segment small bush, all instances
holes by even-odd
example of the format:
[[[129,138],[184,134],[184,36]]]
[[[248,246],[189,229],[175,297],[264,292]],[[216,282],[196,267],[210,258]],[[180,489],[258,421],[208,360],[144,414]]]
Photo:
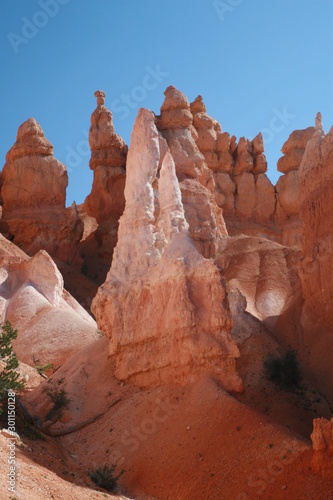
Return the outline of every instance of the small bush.
[[[18,372],[18,368],[19,364],[16,356],[12,348],[11,341],[17,338],[17,330],[13,330],[10,322],[8,320],[3,324],[0,323],[0,358],[4,363],[4,367],[0,373],[0,414],[2,413],[4,404],[6,404],[8,396],[8,391],[11,390],[18,394],[24,387],[24,381],[20,379],[20,376]]]
[[[89,472],[89,476],[94,483],[99,487],[111,492],[114,491],[117,486],[117,481],[120,477],[125,471],[123,470],[116,476],[114,476],[114,473],[116,465],[112,465],[110,468],[106,463],[103,468],[100,466],[94,471]]]
[[[301,378],[298,361],[296,356],[296,352],[292,349],[288,349],[284,356],[276,356],[270,355],[264,362],[264,367],[267,377],[272,381],[276,383],[281,386],[289,387],[296,386],[299,382]]]
[[[37,371],[43,378],[47,378],[45,372],[49,370],[53,369],[53,365],[52,363],[48,363],[43,365],[37,365],[35,362],[35,367]]]
[[[53,403],[53,406],[48,413],[45,418],[47,420],[52,419],[56,415],[61,418],[63,408],[67,408],[71,400],[68,397],[68,393],[63,389],[56,388],[50,389],[45,386],[44,391],[50,398]],[[63,381],[61,378],[58,382],[59,386]]]

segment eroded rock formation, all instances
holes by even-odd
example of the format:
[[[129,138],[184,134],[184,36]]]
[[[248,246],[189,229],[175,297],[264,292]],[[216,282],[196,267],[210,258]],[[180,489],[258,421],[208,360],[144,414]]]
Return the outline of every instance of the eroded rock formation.
[[[173,86],[169,86],[165,92],[165,99],[161,109],[161,115],[156,118],[156,126],[166,140],[176,167],[176,172],[182,195],[182,201],[191,237],[200,253],[207,258],[215,256],[223,238],[227,233],[221,209],[217,206],[214,196],[215,184],[212,172],[206,165],[205,158],[198,148],[196,143],[198,139],[196,130],[193,125],[194,121],[187,98]]]
[[[313,135],[315,130],[313,126],[306,129],[293,131],[281,149],[284,155],[278,160],[277,169],[283,174],[277,182],[276,187],[277,197],[276,218],[276,222],[282,229],[282,234],[281,243],[287,246],[291,246],[302,247],[302,223],[299,216],[300,206],[300,186],[299,169],[305,150],[307,144]]]
[[[242,383],[235,369],[235,360],[239,351],[230,336],[232,321],[226,299],[226,292],[218,270],[212,260],[204,259],[197,250],[191,238],[182,199],[181,183],[177,179],[174,159],[175,151],[181,155],[185,149],[175,144],[180,142],[195,149],[187,128],[173,129],[167,128],[170,147],[156,127],[154,114],[141,108],[134,125],[127,162],[127,176],[125,192],[126,208],[120,220],[118,239],[110,271],[104,284],[99,289],[92,306],[99,326],[110,339],[110,350],[114,357],[117,377],[144,386],[193,380],[199,374],[214,374],[228,390],[242,390]],[[187,105],[180,93],[176,95],[172,87],[172,100],[178,107],[163,107],[161,121],[168,126],[174,124],[173,109],[181,125],[191,117],[182,106]],[[198,162],[204,160],[197,154]],[[169,113],[163,117],[164,110]]]
[[[30,258],[13,244],[0,235],[0,323],[8,319],[18,331],[18,338],[12,343],[19,360],[31,366],[35,366],[34,358],[38,365],[52,363],[54,368],[60,366],[72,355],[98,338],[97,327],[96,323],[71,295],[63,288],[63,279],[58,269],[48,254],[42,250]]]
[[[332,453],[333,451],[333,417],[330,421],[324,418],[318,418],[313,420],[313,431],[311,435],[312,444],[315,451],[327,452]]]
[[[102,91],[96,91],[97,105],[91,117],[91,124],[89,132],[89,141],[91,152],[90,167],[94,173],[92,190],[85,200],[84,209],[88,216],[95,218],[98,224],[97,228],[86,241],[82,243],[79,249],[79,254],[90,277],[100,284],[104,281],[112,259],[113,250],[116,244],[119,218],[123,212],[125,204],[124,192],[126,176],[126,165],[127,147],[124,141],[115,131],[112,119],[112,112],[104,104],[106,94]]]
[[[127,146],[119,135],[116,134],[112,120],[112,112],[104,106],[105,94],[103,91],[96,91],[95,95],[97,99],[97,106],[91,117],[91,124],[89,132],[89,143],[91,151],[91,158],[89,164],[94,173],[92,190],[89,196],[85,199],[84,207],[88,215],[94,217],[99,224],[121,215],[124,209],[125,204],[124,191],[125,183]]]
[[[65,261],[70,261],[75,254],[77,245],[81,238],[83,230],[83,225],[78,216],[75,203],[69,208],[65,209],[66,191],[68,180],[66,167],[53,157],[53,145],[45,138],[41,127],[34,118],[30,118],[19,127],[16,142],[6,155],[6,162],[2,171],[2,184],[1,193],[3,200],[3,205],[1,229],[4,235],[19,246],[31,256],[41,249],[45,249],[53,256]]]
[[[314,132],[314,127],[310,127],[304,130],[297,130],[292,133],[282,148],[284,155],[278,162],[278,170],[285,174],[280,178],[274,187],[266,175],[267,163],[264,151],[263,135],[260,133],[251,141],[242,137],[237,141],[235,136],[230,137],[229,133],[223,132],[219,123],[208,115],[201,95],[189,106],[194,119],[191,126],[192,133],[199,150],[203,154],[206,164],[213,173],[215,182],[214,194],[216,202],[222,209],[227,228],[230,235],[246,234],[250,236],[264,236],[281,244],[301,249],[302,225],[299,217],[300,201],[300,184],[298,170],[307,144]]]
[[[274,232],[273,226],[276,203],[275,189],[266,175],[267,165],[262,134],[260,133],[251,141],[241,136],[237,145],[236,136],[230,136],[229,132],[223,132],[219,123],[208,115],[201,96],[198,96],[190,106],[193,116],[194,138],[198,148],[203,155],[207,165],[214,175],[215,184],[214,195],[218,206],[222,208],[229,235],[244,233],[253,235],[260,234],[267,234],[271,237]],[[274,235],[273,239],[279,238]]]
[[[309,352],[309,363],[312,370],[316,375],[316,379],[330,395],[333,395],[333,372],[331,358],[333,350],[333,310],[331,306],[333,298],[333,278],[332,274],[333,262],[333,246],[332,242],[333,224],[333,126],[326,136],[323,130],[320,119],[317,115],[316,131],[308,143],[299,169],[300,183],[300,213],[302,221],[303,238],[301,275],[304,300],[301,322],[305,332],[304,337],[306,346]]]

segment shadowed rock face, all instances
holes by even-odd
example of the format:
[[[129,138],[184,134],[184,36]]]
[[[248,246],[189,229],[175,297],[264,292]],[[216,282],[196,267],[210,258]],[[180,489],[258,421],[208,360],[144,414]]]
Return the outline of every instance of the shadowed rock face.
[[[183,383],[205,373],[214,374],[228,390],[242,390],[242,383],[235,370],[235,359],[238,355],[238,351],[230,336],[232,321],[226,299],[226,293],[218,270],[213,261],[204,259],[197,250],[191,238],[182,201],[182,195],[172,156],[165,140],[155,127],[155,116],[149,111],[141,109],[134,125],[127,162],[127,178],[125,191],[126,207],[119,224],[118,241],[111,268],[104,285],[100,287],[92,307],[99,326],[110,339],[110,349],[115,359],[117,377],[144,386],[173,382]]]
[[[42,249],[46,250],[53,256],[65,261],[70,261],[75,254],[77,245],[82,236],[83,225],[78,216],[75,205],[69,208],[65,209],[66,191],[68,180],[66,167],[53,157],[53,147],[45,138],[40,125],[32,118],[30,118],[18,128],[17,140],[6,156],[6,163],[3,168],[1,194],[3,199],[2,232],[9,238],[31,255]]]
[[[301,276],[304,300],[304,305],[302,313],[302,325],[305,331],[305,342],[310,353],[309,362],[313,372],[323,388],[333,396],[333,375],[332,362],[333,338],[333,311],[332,307],[333,295],[333,278],[332,274],[333,262],[333,246],[332,242],[333,228],[333,127],[326,136],[321,127],[317,127],[314,135],[307,145],[299,171],[301,188],[300,193],[300,212],[303,230],[303,259],[301,269]]]

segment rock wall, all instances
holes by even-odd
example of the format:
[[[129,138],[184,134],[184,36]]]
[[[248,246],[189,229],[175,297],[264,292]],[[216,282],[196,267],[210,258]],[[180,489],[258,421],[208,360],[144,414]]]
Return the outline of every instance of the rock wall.
[[[175,146],[173,129],[164,129],[165,124],[175,124],[174,109],[181,125],[189,124],[191,117],[186,107],[170,108],[164,107],[158,120],[149,110],[140,109],[133,128],[127,162],[127,176],[125,192],[126,206],[119,225],[118,242],[106,281],[99,289],[92,306],[98,325],[110,339],[110,351],[114,357],[117,377],[142,386],[149,386],[164,383],[183,383],[203,374],[212,374],[229,390],[242,390],[242,383],[235,369],[235,358],[240,354],[230,335],[232,321],[226,299],[226,293],[218,269],[211,260],[203,258],[194,245],[182,200],[181,182],[177,180],[173,150],[182,155],[184,148]],[[174,133],[189,148],[192,142],[184,127]],[[171,90],[173,103],[185,104],[182,96]],[[155,121],[162,130],[167,130],[171,148],[157,129]],[[189,179],[184,174],[184,182]]]
[[[301,249],[302,229],[299,213],[300,187],[298,169],[307,143],[314,133],[314,127],[310,127],[304,130],[297,130],[292,133],[282,148],[284,155],[278,162],[278,170],[284,174],[274,187],[266,175],[267,163],[264,151],[263,135],[259,133],[252,141],[241,136],[237,144],[235,136],[230,137],[229,133],[223,132],[219,123],[208,115],[201,96],[198,96],[190,106],[193,117],[194,137],[199,150],[203,154],[206,164],[214,174],[215,186],[214,194],[217,203],[222,209],[228,232],[231,236],[235,235],[244,234],[251,236],[264,236],[281,244]]]
[[[289,246],[295,246],[302,249],[302,222],[299,216],[300,206],[300,186],[299,169],[305,150],[307,144],[313,135],[315,130],[313,126],[306,129],[302,130],[296,130],[291,133],[288,139],[284,144],[281,150],[284,155],[278,161],[277,167],[278,171],[284,174],[279,179],[276,185],[277,200],[276,215],[276,222],[282,229],[282,244]]]
[[[326,136],[321,125],[320,115],[317,115],[316,124],[316,132],[308,143],[299,169],[300,183],[300,213],[303,226],[303,259],[300,271],[302,283],[304,302],[301,321],[304,331],[305,344],[309,352],[309,363],[318,383],[322,386],[323,390],[333,396],[333,372],[331,358],[333,350],[333,311],[331,306],[333,299],[333,278],[332,274],[333,260],[333,126]]]
[[[66,167],[53,157],[53,145],[45,138],[41,127],[34,118],[30,118],[19,127],[16,142],[6,155],[6,162],[2,171],[2,184],[1,193],[3,200],[3,206],[1,224],[1,232],[30,255],[34,254],[41,249],[47,250],[52,256],[64,261],[70,261],[74,256],[78,243],[82,237],[83,225],[78,216],[75,203],[69,208],[65,209],[66,191],[68,180]]]

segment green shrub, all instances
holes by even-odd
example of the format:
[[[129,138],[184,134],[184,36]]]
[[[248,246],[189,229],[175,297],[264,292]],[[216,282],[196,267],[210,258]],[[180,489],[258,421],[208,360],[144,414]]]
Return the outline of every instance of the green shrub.
[[[89,476],[94,483],[99,487],[111,492],[114,491],[117,486],[117,481],[124,472],[123,470],[116,476],[114,476],[114,472],[117,465],[112,465],[110,468],[106,463],[103,468],[100,466],[94,471],[88,472]]]
[[[10,322],[6,321],[4,324],[0,323],[0,358],[4,363],[4,367],[0,373],[0,414],[2,413],[4,404],[6,404],[8,396],[8,391],[11,390],[16,393],[19,393],[24,387],[24,381],[20,379],[20,375],[18,372],[18,368],[19,364],[16,356],[12,348],[11,341],[17,338],[17,330],[13,330]]]
[[[53,364],[51,363],[47,363],[43,365],[39,365],[35,364],[35,367],[37,371],[43,378],[47,378],[45,372],[51,369],[53,369]]]
[[[44,387],[44,391],[50,398],[53,404],[52,408],[50,409],[45,418],[45,420],[52,420],[56,415],[59,420],[62,414],[62,409],[67,407],[71,400],[68,397],[68,393],[63,388],[61,389],[58,387],[50,389],[49,387]],[[58,380],[58,386],[63,382],[63,379]]]
[[[270,355],[264,362],[264,367],[267,377],[272,381],[276,383],[281,386],[288,387],[296,386],[301,380],[301,375],[298,362],[295,351],[289,348],[285,355],[281,356],[276,356]]]

